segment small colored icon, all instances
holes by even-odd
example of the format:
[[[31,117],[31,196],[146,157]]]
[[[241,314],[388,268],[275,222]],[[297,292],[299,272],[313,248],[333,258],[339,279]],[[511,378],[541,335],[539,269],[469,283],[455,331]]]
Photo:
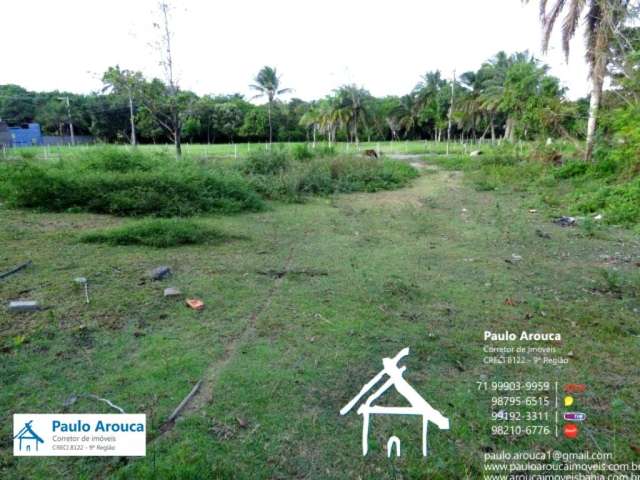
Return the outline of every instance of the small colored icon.
[[[569,393],[584,393],[586,390],[586,385],[584,384],[565,384],[564,387],[564,392]]]
[[[564,436],[569,439],[573,439],[577,438],[579,431],[578,426],[574,424],[565,424],[563,430]]]
[[[567,421],[581,422],[585,420],[586,420],[586,414],[581,412],[565,412],[563,416],[564,420]]]
[[[564,397],[564,405],[565,407],[569,407],[573,405],[574,403],[574,399],[572,396],[568,395]]]

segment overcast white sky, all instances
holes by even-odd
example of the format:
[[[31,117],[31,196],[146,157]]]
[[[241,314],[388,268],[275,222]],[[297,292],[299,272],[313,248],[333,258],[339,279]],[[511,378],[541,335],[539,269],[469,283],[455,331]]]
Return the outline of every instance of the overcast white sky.
[[[459,73],[478,68],[482,62],[500,50],[510,52],[528,49],[552,67],[551,72],[570,88],[569,97],[576,98],[589,93],[582,37],[573,41],[570,63],[566,66],[557,37],[546,57],[540,51],[540,29],[537,0],[525,7],[519,0],[290,0],[173,0],[174,54],[181,86],[201,94],[238,92],[250,95],[248,84],[263,65],[274,65],[282,75],[282,86],[295,88],[294,96],[307,100],[322,97],[341,84],[355,82],[378,96],[408,93],[426,71],[440,69],[449,78],[455,68]],[[0,83],[15,83],[31,90],[63,90],[86,93],[100,88],[99,78],[110,64],[141,71],[148,76],[161,76],[158,54],[150,45],[157,36],[152,24],[157,16],[157,0],[32,0],[3,2],[0,42],[3,47]]]

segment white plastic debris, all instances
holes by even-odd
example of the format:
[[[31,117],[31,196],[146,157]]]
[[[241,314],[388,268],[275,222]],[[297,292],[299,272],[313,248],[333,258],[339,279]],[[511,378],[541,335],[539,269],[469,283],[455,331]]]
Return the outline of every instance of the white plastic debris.
[[[164,289],[164,297],[174,297],[181,296],[182,292],[177,288],[173,287],[169,287]]]
[[[9,304],[9,311],[17,313],[22,312],[27,312],[38,311],[40,308],[38,301],[20,300],[15,301],[11,301]]]

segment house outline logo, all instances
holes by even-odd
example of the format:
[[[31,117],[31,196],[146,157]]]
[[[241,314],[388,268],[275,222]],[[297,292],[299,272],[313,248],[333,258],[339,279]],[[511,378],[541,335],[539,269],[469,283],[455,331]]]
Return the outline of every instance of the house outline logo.
[[[406,366],[398,367],[398,363],[401,359],[409,354],[409,348],[405,347],[395,357],[382,359],[383,369],[370,380],[340,411],[340,415],[345,415],[371,390],[387,375],[388,379],[376,390],[372,392],[356,411],[363,416],[362,447],[363,456],[367,456],[368,448],[368,439],[370,416],[387,414],[392,415],[411,415],[422,416],[422,453],[425,458],[428,454],[428,423],[432,422],[441,430],[449,430],[449,420],[431,406],[402,376],[406,370]],[[392,386],[410,403],[409,407],[376,406],[372,404]],[[400,457],[400,440],[395,436],[391,436],[387,444],[387,457],[391,456],[393,447],[396,446],[396,455]]]
[[[19,443],[19,451],[22,451],[23,445],[23,441],[26,441],[25,451],[30,452],[32,444],[30,443],[33,441],[35,446],[35,450],[38,451],[38,443],[44,443],[44,440],[33,430],[32,425],[33,420],[29,420],[31,421],[25,423],[24,427],[14,436],[14,443],[17,439]]]

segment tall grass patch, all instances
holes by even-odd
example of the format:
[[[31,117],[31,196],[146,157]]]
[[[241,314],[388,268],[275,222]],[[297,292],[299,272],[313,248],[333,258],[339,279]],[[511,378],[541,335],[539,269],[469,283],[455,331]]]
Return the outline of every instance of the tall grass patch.
[[[281,153],[273,151],[271,160],[267,160],[269,152],[261,153],[260,168],[255,168],[256,164],[255,160],[249,159],[244,171],[249,171],[249,176],[254,187],[267,198],[288,201],[301,201],[309,195],[327,195],[336,193],[371,192],[400,188],[408,184],[410,180],[418,176],[418,170],[404,162],[387,159],[373,159],[351,156],[302,158],[300,161],[290,157],[284,163],[281,158]]]
[[[602,214],[605,223],[629,227],[640,224],[640,137],[634,129],[630,129],[626,136],[616,142],[599,142],[593,162],[589,164],[582,160],[582,153],[576,150],[575,146],[567,145],[550,146],[542,144],[532,148],[525,156],[516,152],[508,153],[497,150],[489,154],[475,157],[455,156],[432,159],[443,168],[465,171],[466,177],[477,190],[502,190],[537,193],[544,204],[557,210],[558,214],[567,215]]]
[[[134,150],[126,150],[111,148],[99,148],[86,153],[84,157],[49,162],[19,161],[3,165],[0,169],[0,195],[10,206],[55,211],[75,210],[126,216],[151,215],[164,217],[183,216],[213,212],[232,213],[249,210],[255,211],[263,208],[263,201],[244,177],[232,169],[208,168],[190,161],[177,161],[162,155],[151,155]]]
[[[123,226],[90,232],[82,236],[80,240],[85,243],[105,243],[111,245],[140,245],[158,248],[164,248],[184,245],[220,243],[229,238],[211,227],[190,219],[175,218],[171,219],[147,218],[148,219],[137,220]]]

